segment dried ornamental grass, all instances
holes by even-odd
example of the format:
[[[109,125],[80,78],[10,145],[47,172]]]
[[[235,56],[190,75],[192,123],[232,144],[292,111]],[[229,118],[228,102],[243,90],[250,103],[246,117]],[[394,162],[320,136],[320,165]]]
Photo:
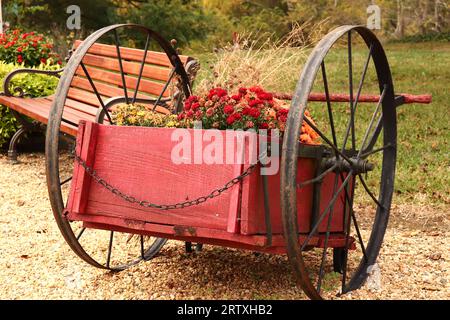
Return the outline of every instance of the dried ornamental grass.
[[[206,93],[210,88],[219,87],[232,91],[238,87],[260,86],[270,91],[280,91],[291,92],[297,81],[301,69],[309,54],[310,49],[317,41],[326,25],[325,21],[313,27],[314,32],[307,35],[302,31],[308,27],[308,22],[302,25],[294,25],[291,32],[283,39],[275,41],[271,37],[263,39],[256,34],[239,35],[235,34],[233,43],[221,49],[216,50],[214,57],[210,63],[210,70],[201,71],[203,79],[196,87],[197,93]]]

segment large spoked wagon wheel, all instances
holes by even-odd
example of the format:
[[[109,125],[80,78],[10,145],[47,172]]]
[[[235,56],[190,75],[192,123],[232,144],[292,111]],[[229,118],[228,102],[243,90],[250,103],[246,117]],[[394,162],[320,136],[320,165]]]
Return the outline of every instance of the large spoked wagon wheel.
[[[177,105],[174,100],[190,96],[189,80],[182,62],[173,47],[156,33],[144,26],[129,24],[108,26],[95,32],[82,42],[72,55],[59,82],[48,124],[46,140],[46,164],[47,182],[52,209],[58,226],[66,241],[74,252],[86,262],[96,267],[118,271],[122,270],[143,260],[147,261],[156,255],[165,244],[166,239],[129,234],[124,232],[86,228],[82,223],[70,221],[66,218],[64,211],[68,195],[73,167],[73,157],[59,149],[61,140],[60,127],[62,122],[77,127],[78,123],[68,120],[71,114],[66,105],[79,106],[81,102],[90,104],[92,110],[83,106],[83,112],[92,112],[93,119],[97,111],[97,121],[114,124],[110,111],[113,106],[120,103],[140,103],[162,112],[177,112]],[[161,49],[162,54],[157,55],[155,59],[165,58],[170,61],[166,69],[154,63],[149,53],[156,48]],[[156,83],[151,82],[153,71],[160,75],[166,73],[167,80]],[[109,67],[114,66],[116,71],[99,68],[93,64],[100,59]],[[176,89],[176,97],[169,97],[167,91]],[[120,46],[127,47],[132,46],[141,50],[125,50]],[[116,80],[116,85],[110,83]],[[160,92],[154,89],[159,88]]]
[[[389,65],[381,44],[370,30],[356,26],[343,26],[329,33],[315,48],[304,67],[292,101],[283,143],[281,172],[282,208],[283,224],[289,260],[293,268],[298,284],[310,298],[319,299],[335,290],[345,293],[358,288],[363,284],[376,262],[387,226],[393,193],[396,159],[396,109],[394,91]],[[320,135],[322,145],[328,150],[322,162],[322,169],[313,180],[299,184],[295,177],[303,168],[297,166],[297,157],[300,147],[298,139],[303,120]],[[313,218],[309,231],[300,238],[297,217],[297,193],[308,183],[316,183],[316,190],[323,190],[325,184],[332,188],[332,197],[321,200],[320,209]],[[358,103],[362,93],[375,93],[378,98],[371,104]],[[311,92],[324,92],[326,99],[323,103],[308,102]],[[323,240],[320,248],[311,249],[310,240],[318,236]],[[342,221],[335,221],[333,215],[337,206],[343,207]],[[345,240],[343,245],[332,244],[339,234]],[[315,124],[304,116],[306,108],[312,114]],[[320,178],[333,171],[332,179],[325,182]],[[332,228],[341,225],[341,232]],[[346,94],[333,95],[337,92]],[[347,100],[351,102],[336,103]]]

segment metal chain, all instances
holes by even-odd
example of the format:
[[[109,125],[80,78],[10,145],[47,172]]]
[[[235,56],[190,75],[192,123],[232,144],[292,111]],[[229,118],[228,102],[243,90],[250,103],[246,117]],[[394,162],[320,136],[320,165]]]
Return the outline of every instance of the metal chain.
[[[142,207],[164,210],[182,209],[193,206],[199,205],[211,199],[218,197],[224,192],[242,181],[245,177],[249,176],[260,162],[260,159],[254,164],[250,166],[240,175],[227,182],[223,187],[215,189],[210,193],[208,195],[199,197],[193,200],[189,200],[173,204],[155,204],[145,200],[139,200],[119,190],[100,177],[94,169],[87,165],[87,163],[76,154],[74,154],[74,158],[95,181],[97,183],[124,200],[131,203],[137,204]]]

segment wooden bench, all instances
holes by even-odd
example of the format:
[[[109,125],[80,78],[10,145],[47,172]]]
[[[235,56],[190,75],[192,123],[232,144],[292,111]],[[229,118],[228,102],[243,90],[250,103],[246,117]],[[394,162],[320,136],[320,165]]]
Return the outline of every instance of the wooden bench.
[[[26,98],[26,92],[19,88],[11,89],[10,81],[17,74],[26,73],[44,74],[59,77],[64,70],[49,71],[29,69],[19,69],[10,73],[4,80],[3,91],[0,95],[0,104],[9,108],[22,126],[11,139],[8,153],[9,159],[13,162],[17,162],[17,145],[18,141],[24,133],[44,130],[47,123],[54,96],[50,96],[39,98]],[[124,90],[116,46],[96,43],[89,50],[83,61],[103,101],[117,100],[124,96]],[[79,120],[88,120],[92,121],[98,119],[101,109],[100,103],[83,70],[79,67],[72,81],[64,110],[63,120],[61,126],[61,132],[72,137],[76,137]],[[172,68],[171,64],[165,53],[148,51],[146,56],[145,65],[136,98],[146,100],[157,99],[165,84],[169,79]],[[144,50],[121,47],[120,51],[127,90],[129,97],[133,97],[144,54]],[[193,81],[199,66],[198,61],[191,57],[179,55],[191,81]],[[177,95],[175,88],[169,88],[163,94],[163,101],[175,100]],[[82,41],[78,40],[74,44],[73,50],[79,47]],[[25,118],[30,118],[35,121],[30,122]]]

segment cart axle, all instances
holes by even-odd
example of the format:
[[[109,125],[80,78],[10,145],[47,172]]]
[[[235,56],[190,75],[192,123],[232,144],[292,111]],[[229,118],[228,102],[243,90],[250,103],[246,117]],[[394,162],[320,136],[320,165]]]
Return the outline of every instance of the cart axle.
[[[360,174],[369,172],[374,170],[374,164],[368,162],[368,160],[356,158],[349,158],[350,162],[344,159],[340,158],[339,159],[333,158],[329,158],[324,160],[323,167],[324,171],[329,169],[335,167],[334,172],[347,172],[351,171],[355,174]]]

